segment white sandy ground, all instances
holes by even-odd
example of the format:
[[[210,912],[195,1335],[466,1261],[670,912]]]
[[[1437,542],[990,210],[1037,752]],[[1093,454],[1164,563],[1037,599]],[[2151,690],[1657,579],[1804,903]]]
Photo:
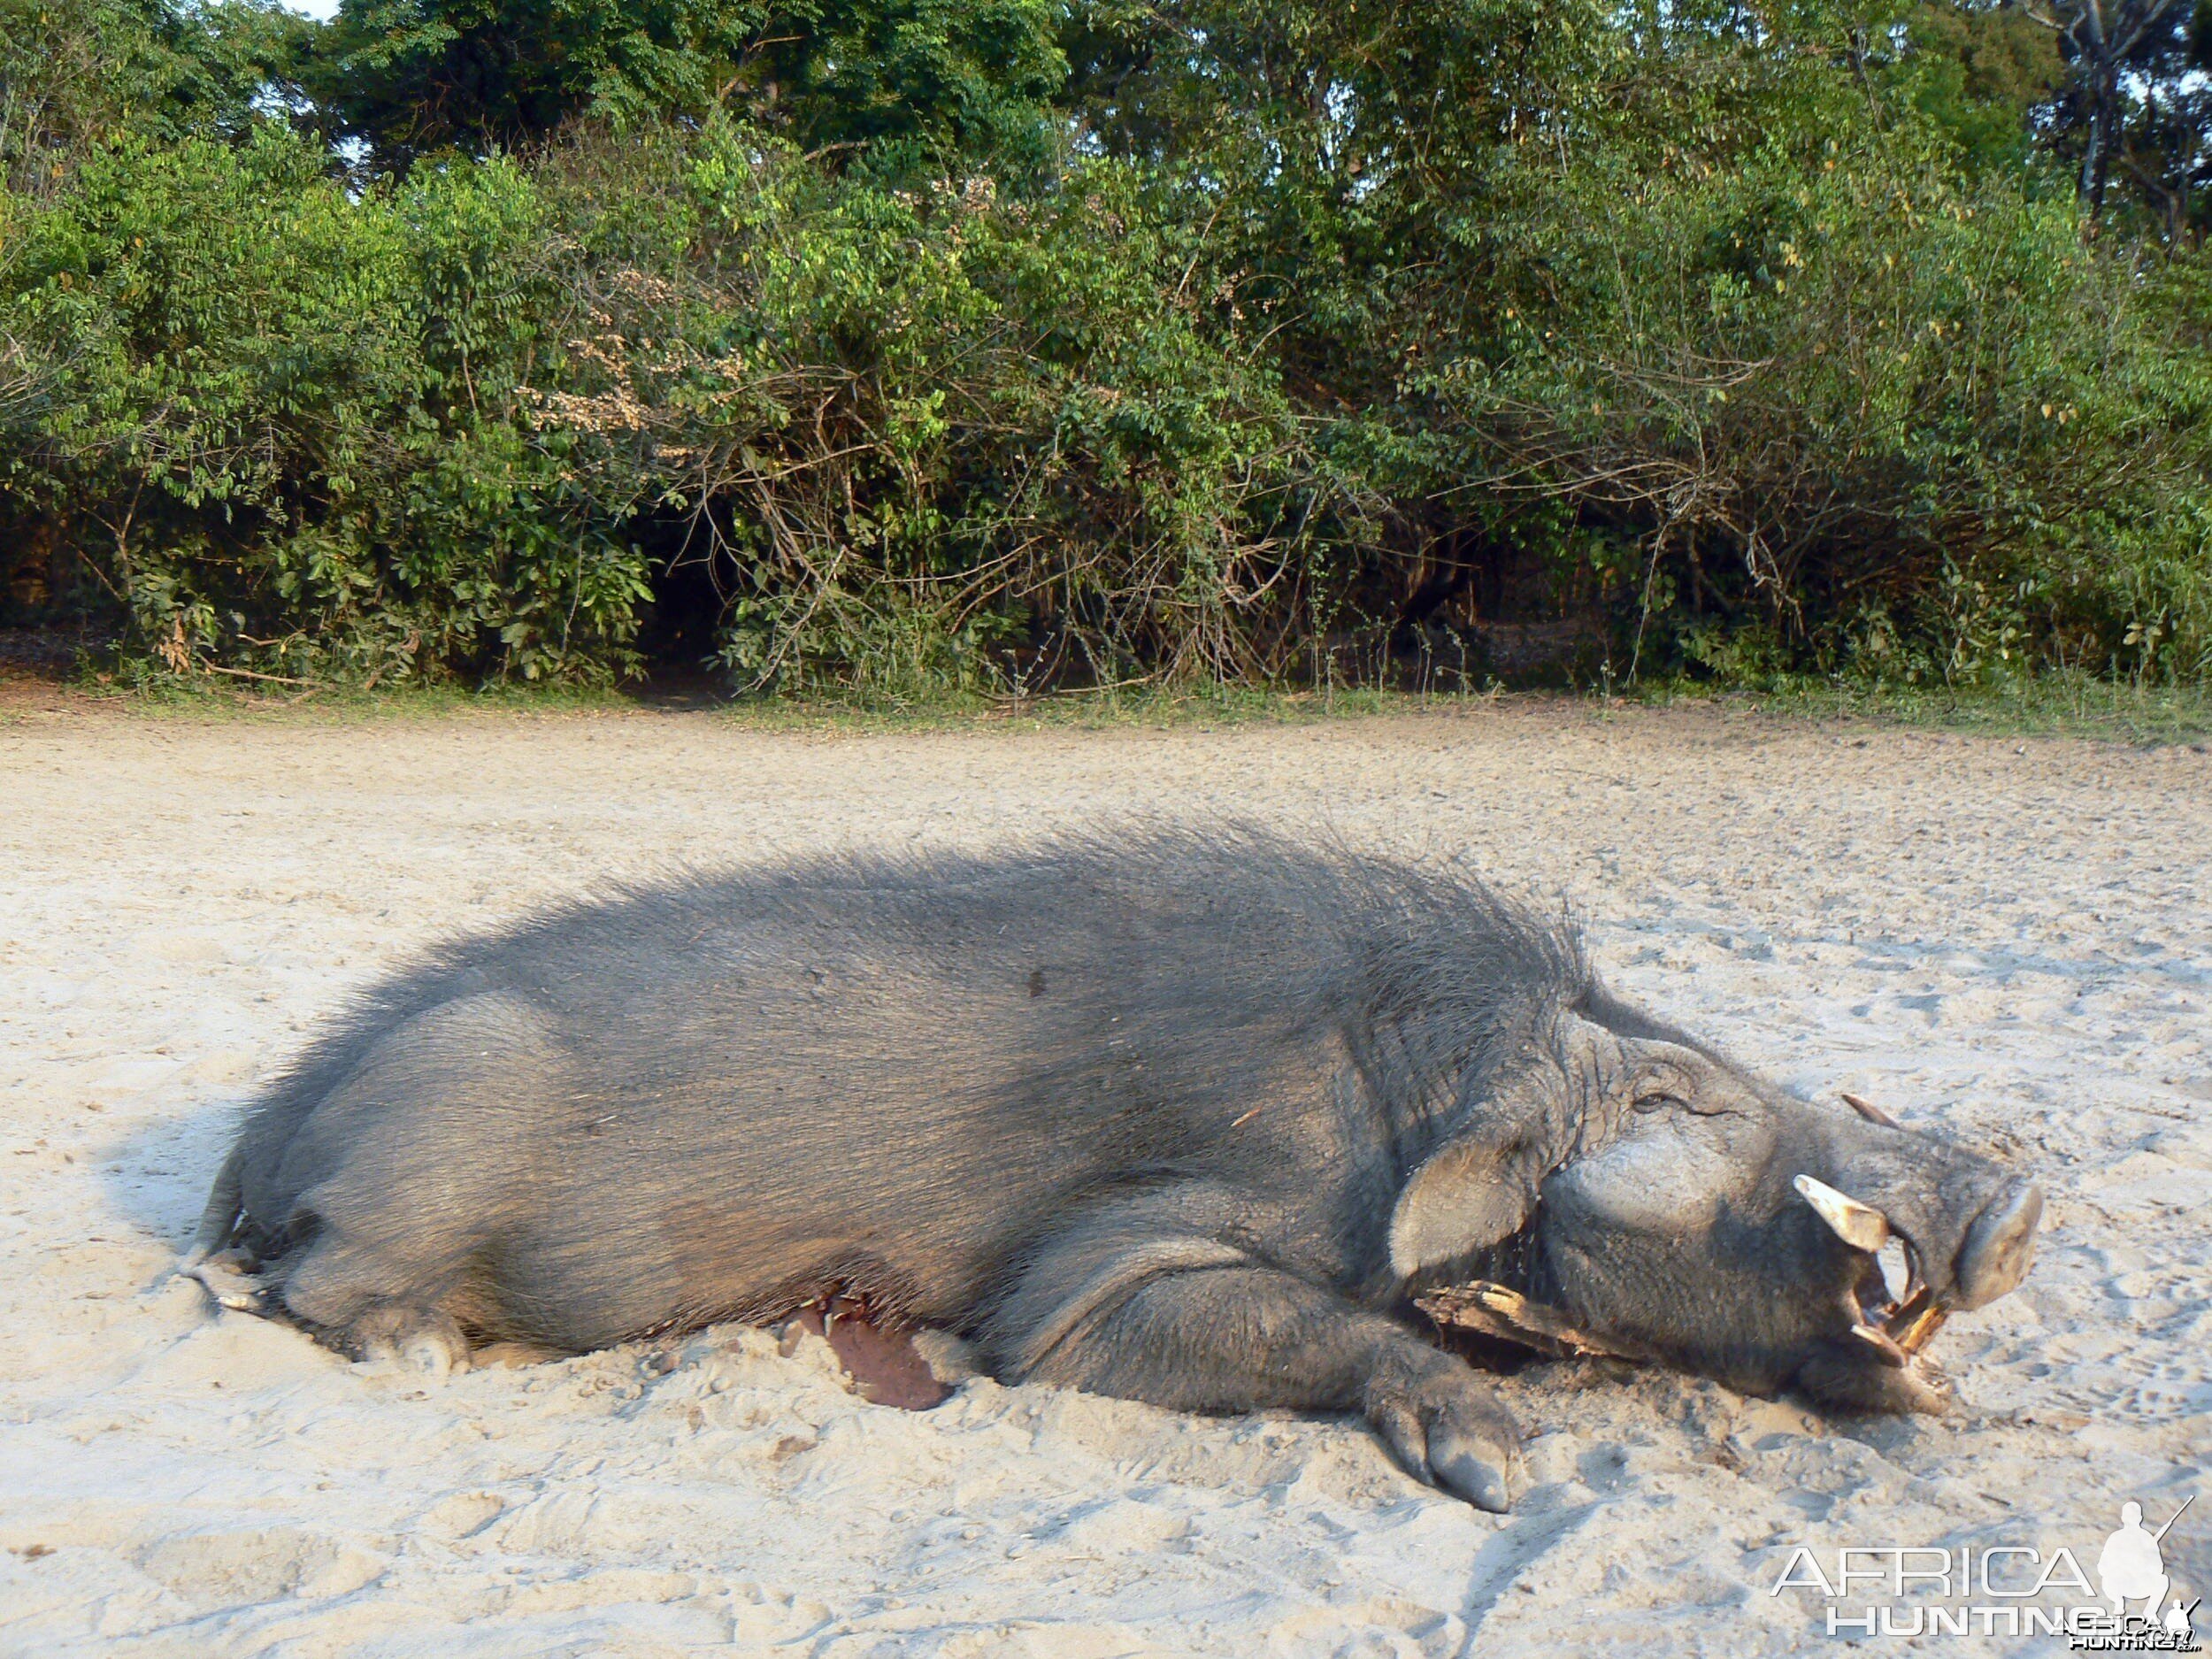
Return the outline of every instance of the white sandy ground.
[[[2212,1324],[2212,759],[2191,749],[1858,730],[1707,711],[1616,713],[1539,705],[1312,726],[861,736],[762,733],[710,715],[634,714],[215,724],[56,706],[31,693],[0,718],[0,1647],[8,1655],[933,1655],[1759,1653],[1829,1645],[1816,1594],[1769,1594],[1793,1545],[2067,1546],[2088,1564],[2128,1496],[2159,1521],[2207,1480]],[[1276,1416],[1206,1421],[1101,1398],[975,1380],[926,1415],[869,1406],[845,1391],[822,1348],[733,1328],[437,1385],[392,1366],[357,1367],[167,1279],[242,1102],[328,1010],[417,947],[629,874],[851,843],[995,842],[1132,809],[1328,825],[1353,841],[1464,854],[1504,881],[1571,896],[1613,980],[1815,1094],[1847,1089],[2040,1173],[2051,1195],[2041,1257],[2021,1294],[1954,1320],[1936,1347],[1971,1406],[1955,1419],[1834,1421],[1676,1376],[1538,1364],[1500,1385],[1529,1431],[1530,1486],[1510,1517],[1488,1517],[1402,1477],[1356,1424]],[[2212,1490],[2165,1541],[2179,1586],[2212,1589]],[[2060,1651],[2057,1641],[1945,1638],[1872,1644],[1888,1652]]]

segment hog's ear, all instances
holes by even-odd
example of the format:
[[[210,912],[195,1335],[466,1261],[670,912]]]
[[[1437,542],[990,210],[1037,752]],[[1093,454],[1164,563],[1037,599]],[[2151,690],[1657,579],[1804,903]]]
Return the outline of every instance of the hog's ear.
[[[1499,1242],[1520,1229],[1534,1209],[1537,1188],[1531,1177],[1529,1148],[1509,1131],[1502,1133],[1462,1135],[1445,1143],[1413,1172],[1396,1201],[1388,1236],[1392,1271],[1402,1279]]]

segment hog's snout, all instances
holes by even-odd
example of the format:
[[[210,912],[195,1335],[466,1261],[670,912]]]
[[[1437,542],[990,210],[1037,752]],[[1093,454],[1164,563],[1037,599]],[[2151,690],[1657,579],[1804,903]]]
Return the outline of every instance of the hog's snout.
[[[2042,1214],[2043,1195],[2038,1185],[2024,1179],[2015,1182],[1994,1196],[1969,1225],[1954,1266],[1956,1306],[1970,1310],[1987,1304],[2011,1292],[2023,1281],[2032,1259],[2035,1233]]]

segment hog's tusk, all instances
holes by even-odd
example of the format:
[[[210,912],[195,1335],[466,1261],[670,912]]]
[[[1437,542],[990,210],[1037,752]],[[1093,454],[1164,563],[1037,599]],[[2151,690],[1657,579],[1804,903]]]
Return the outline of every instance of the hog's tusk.
[[[1892,1340],[1908,1355],[1916,1355],[1943,1325],[1949,1310],[1936,1302],[1924,1288],[1894,1310],[1885,1323]]]
[[[1793,1178],[1793,1187],[1832,1230],[1848,1245],[1870,1254],[1878,1252],[1889,1237],[1887,1219],[1878,1210],[1803,1173]]]
[[[1882,1126],[1895,1128],[1901,1127],[1893,1118],[1878,1107],[1860,1096],[1847,1093],[1842,1093],[1839,1097],[1863,1118]]]
[[[1900,1309],[1912,1306],[1928,1294],[1922,1272],[1919,1252],[1909,1239],[1901,1239],[1907,1268],[1907,1282],[1905,1289],[1898,1302]]]
[[[1911,1357],[1909,1352],[1885,1333],[1863,1323],[1856,1323],[1852,1326],[1851,1334],[1873,1348],[1883,1363],[1894,1368],[1904,1368],[1909,1365]]]

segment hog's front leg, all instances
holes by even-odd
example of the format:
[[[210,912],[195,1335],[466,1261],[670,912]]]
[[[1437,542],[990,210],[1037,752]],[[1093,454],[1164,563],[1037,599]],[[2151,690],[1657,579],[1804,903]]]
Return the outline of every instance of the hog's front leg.
[[[1110,1242],[1090,1230],[1041,1252],[987,1327],[985,1338],[1011,1378],[1056,1383],[1180,1409],[1222,1412],[1271,1408],[1363,1413],[1409,1471],[1494,1513],[1506,1510],[1519,1437],[1512,1418],[1477,1373],[1394,1321],[1350,1302],[1326,1286],[1255,1262],[1232,1245],[1205,1236],[1155,1236]]]

